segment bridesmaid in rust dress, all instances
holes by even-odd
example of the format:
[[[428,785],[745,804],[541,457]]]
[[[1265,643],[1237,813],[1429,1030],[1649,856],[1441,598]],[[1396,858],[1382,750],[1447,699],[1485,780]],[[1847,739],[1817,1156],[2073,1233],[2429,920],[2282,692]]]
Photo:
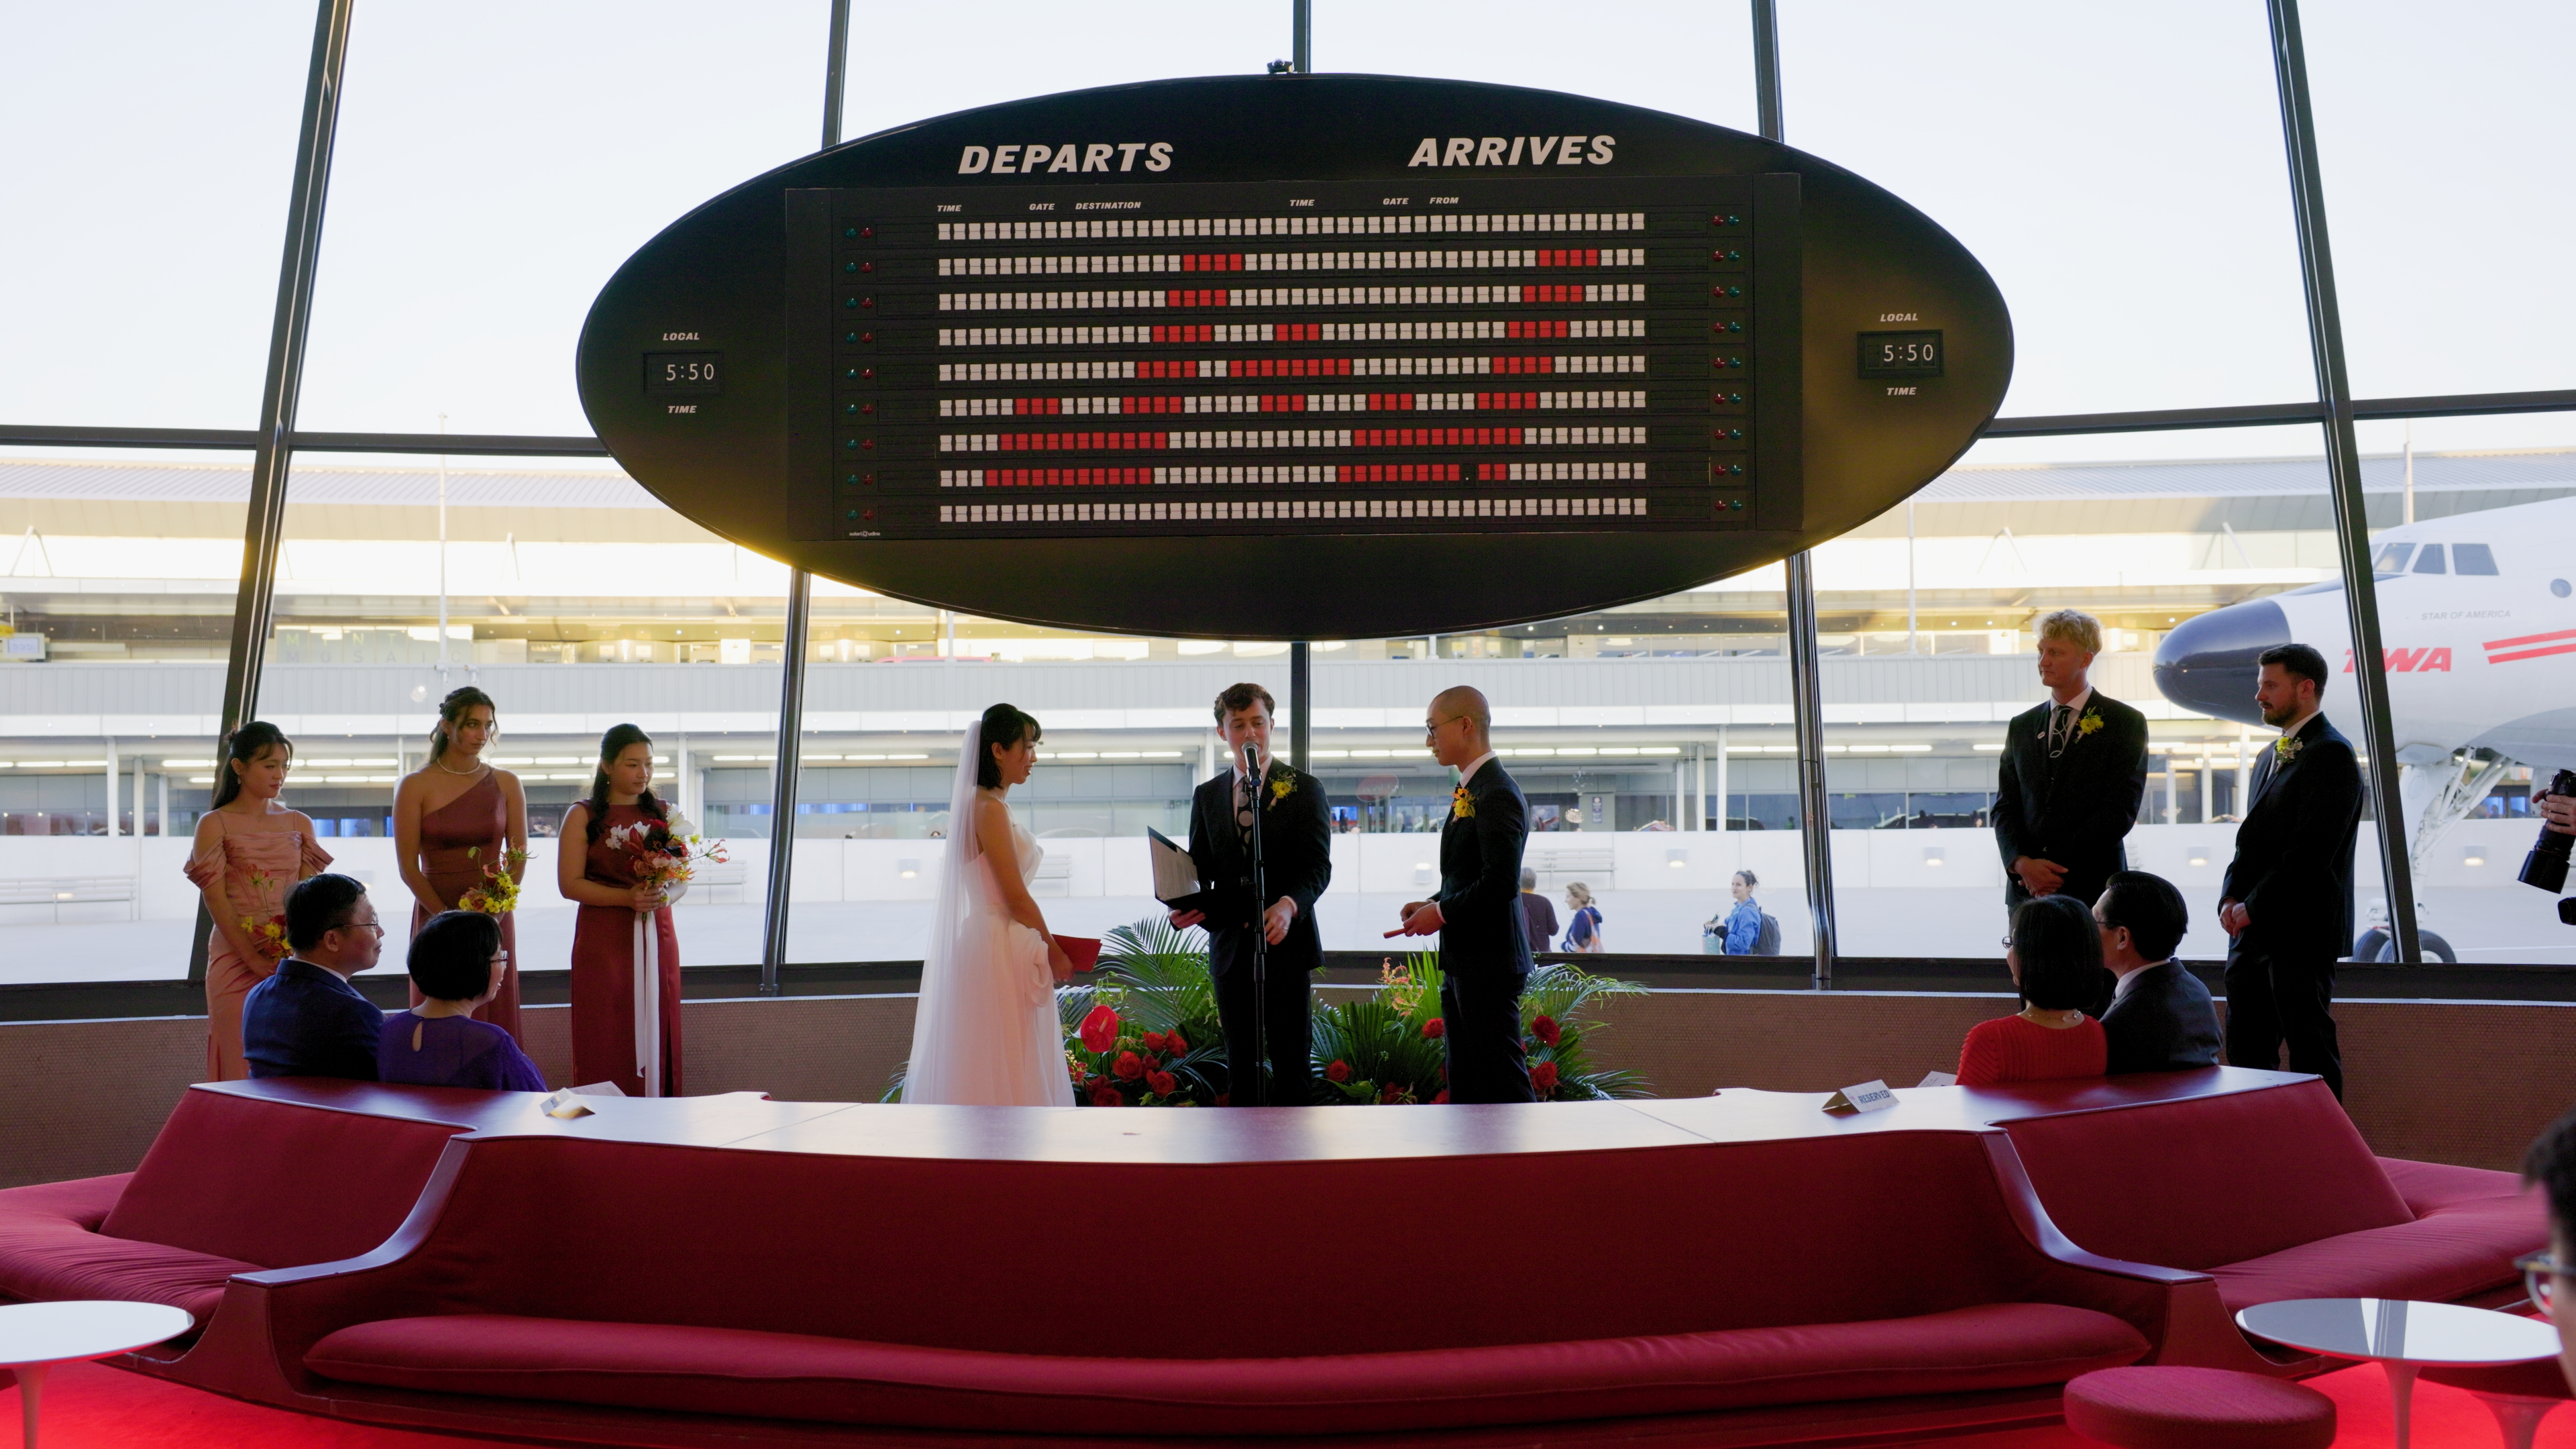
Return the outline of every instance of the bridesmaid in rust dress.
[[[505,870],[514,882],[524,880],[527,834],[525,797],[516,775],[486,764],[480,757],[497,732],[497,707],[485,692],[470,686],[451,691],[443,700],[425,764],[400,782],[395,797],[394,830],[402,879],[414,898],[411,935],[442,911],[459,908],[466,893],[485,884],[487,867]],[[499,915],[503,944],[503,974],[492,999],[473,1013],[477,1019],[499,1027],[524,1044],[520,1020],[521,985],[513,914]],[[414,987],[412,1006],[422,1001]]]
[[[209,933],[206,984],[209,1026],[207,1080],[247,1080],[242,1024],[247,993],[273,972],[286,947],[278,927],[287,890],[331,864],[332,857],[317,845],[312,820],[278,802],[294,754],[291,741],[271,723],[255,720],[241,725],[227,741],[210,810],[198,820],[193,851],[182,872],[201,892],[213,924]]]
[[[637,883],[635,855],[611,844],[610,832],[647,820],[670,820],[673,814],[652,792],[652,740],[637,726],[622,723],[606,732],[590,796],[567,811],[558,848],[558,885],[563,895],[579,904],[571,964],[572,1032],[576,1082],[614,1082],[629,1095],[644,1095],[645,1083],[638,1066],[635,1002],[635,923],[639,913],[649,913],[649,928],[657,932],[662,1096],[681,1095],[680,959],[672,912],[661,887]]]

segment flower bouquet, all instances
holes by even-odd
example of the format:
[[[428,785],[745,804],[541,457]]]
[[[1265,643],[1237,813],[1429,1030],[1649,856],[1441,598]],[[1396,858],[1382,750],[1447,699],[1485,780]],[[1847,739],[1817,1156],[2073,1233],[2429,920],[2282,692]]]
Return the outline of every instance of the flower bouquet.
[[[605,832],[610,848],[631,853],[636,857],[635,873],[638,883],[661,886],[668,901],[677,901],[700,863],[722,864],[729,860],[725,842],[704,840],[686,817],[675,810],[664,820],[645,819]]]
[[[527,852],[520,850],[504,850],[499,864],[482,866],[483,883],[466,891],[458,900],[459,908],[495,916],[505,915],[515,910],[521,886],[514,873],[528,860]],[[479,859],[480,847],[472,847],[466,852],[469,860]]]
[[[240,917],[239,926],[250,939],[253,948],[263,960],[274,963],[285,958],[292,951],[285,917],[280,913],[263,921],[251,916]]]

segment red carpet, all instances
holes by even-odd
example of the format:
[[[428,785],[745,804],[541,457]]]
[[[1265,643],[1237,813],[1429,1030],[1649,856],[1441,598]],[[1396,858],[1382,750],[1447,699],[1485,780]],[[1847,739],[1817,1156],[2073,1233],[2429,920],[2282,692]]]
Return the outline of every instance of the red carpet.
[[[43,1445],[51,1449],[212,1449],[222,1446],[258,1446],[262,1449],[437,1449],[518,1442],[391,1430],[293,1414],[98,1366],[78,1363],[55,1370],[44,1397]],[[2339,1449],[2383,1449],[2392,1445],[2391,1406],[2384,1376],[2376,1366],[2360,1366],[2306,1382],[2336,1399],[2340,1417]],[[2423,1449],[2497,1449],[2501,1439],[2486,1407],[2462,1391],[2424,1383],[2416,1389],[2413,1443]],[[2055,1427],[1925,1441],[1948,1449],[2083,1449],[2092,1443]],[[2536,1449],[2576,1449],[2576,1407],[2562,1407],[2543,1422]],[[0,1391],[0,1441],[13,1442],[20,1411],[16,1389]]]

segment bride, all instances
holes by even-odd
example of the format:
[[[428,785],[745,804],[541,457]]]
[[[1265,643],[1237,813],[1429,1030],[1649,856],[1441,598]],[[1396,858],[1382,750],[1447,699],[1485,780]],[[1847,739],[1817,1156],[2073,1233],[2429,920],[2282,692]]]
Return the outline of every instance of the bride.
[[[1028,888],[1044,853],[1032,836],[1013,822],[1004,800],[1010,788],[1029,779],[1041,733],[1037,720],[1006,703],[988,709],[962,741],[937,902],[931,923],[911,1051],[902,1099],[907,1104],[1071,1106],[1070,1082],[1053,986],[1072,976],[1072,963],[1054,940]]]

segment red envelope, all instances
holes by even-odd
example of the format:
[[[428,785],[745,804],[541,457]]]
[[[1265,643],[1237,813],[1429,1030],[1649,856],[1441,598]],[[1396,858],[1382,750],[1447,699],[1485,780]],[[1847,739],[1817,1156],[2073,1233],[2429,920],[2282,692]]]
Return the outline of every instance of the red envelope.
[[[1077,973],[1091,971],[1095,966],[1102,947],[1102,939],[1060,935],[1055,935],[1054,940],[1070,959]]]

